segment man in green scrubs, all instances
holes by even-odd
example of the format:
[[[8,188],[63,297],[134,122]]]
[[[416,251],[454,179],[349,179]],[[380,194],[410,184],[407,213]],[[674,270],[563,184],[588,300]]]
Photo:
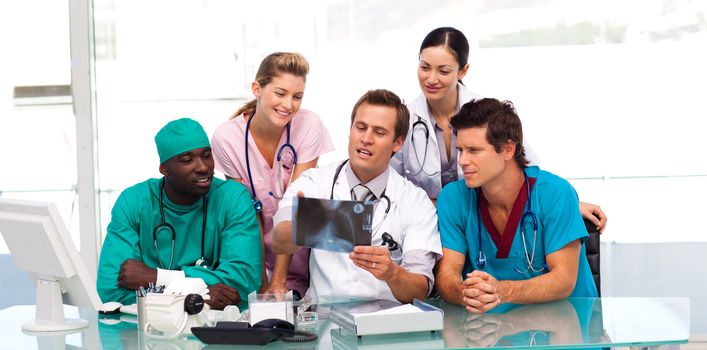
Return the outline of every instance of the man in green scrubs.
[[[214,165],[208,137],[199,123],[191,119],[183,118],[169,123],[156,134],[155,141],[160,159],[159,170],[163,177],[136,184],[122,192],[112,209],[112,217],[101,253],[97,279],[97,289],[103,302],[116,301],[126,304],[135,304],[135,290],[141,286],[147,287],[150,281],[163,286],[181,276],[201,278],[208,285],[211,300],[206,302],[214,309],[222,309],[227,305],[247,306],[247,294],[260,288],[262,256],[259,228],[251,198],[244,186],[233,181],[226,181],[213,177]]]

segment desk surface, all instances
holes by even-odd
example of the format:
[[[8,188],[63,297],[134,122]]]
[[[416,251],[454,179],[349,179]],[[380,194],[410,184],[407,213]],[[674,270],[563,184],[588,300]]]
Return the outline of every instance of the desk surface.
[[[477,349],[493,347],[503,349],[566,349],[608,346],[653,346],[657,345],[687,343],[690,329],[690,307],[688,298],[571,298],[566,300],[538,305],[504,305],[494,312],[481,315],[470,314],[462,308],[448,303],[433,301],[445,311],[443,332],[433,333],[428,332],[373,336],[366,336],[360,339],[340,329],[329,320],[320,320],[319,341],[311,343],[289,343],[275,342],[263,347],[237,347],[241,348],[276,349],[306,348],[311,349],[395,349],[466,348]],[[60,348],[79,349],[226,349],[234,346],[206,346],[193,337],[167,341],[151,339],[139,331],[128,315],[124,317],[125,321],[112,325],[100,322],[96,312],[65,306],[66,317],[88,319],[91,325],[81,331],[65,335],[41,336],[28,335],[21,331],[21,324],[34,318],[34,305],[12,306],[0,312],[0,349],[56,349]]]

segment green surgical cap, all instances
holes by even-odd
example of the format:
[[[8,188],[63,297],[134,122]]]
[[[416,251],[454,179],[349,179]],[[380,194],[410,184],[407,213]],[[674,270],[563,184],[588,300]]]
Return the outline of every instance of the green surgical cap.
[[[161,164],[175,156],[185,152],[204,147],[210,147],[209,139],[201,125],[195,120],[188,118],[182,118],[170,122],[161,129],[154,137]]]

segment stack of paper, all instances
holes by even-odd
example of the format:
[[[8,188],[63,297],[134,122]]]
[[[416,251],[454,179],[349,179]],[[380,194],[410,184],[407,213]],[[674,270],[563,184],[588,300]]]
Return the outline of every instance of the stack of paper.
[[[169,285],[164,290],[163,294],[179,294],[183,295],[194,294],[200,294],[204,297],[208,292],[208,287],[204,281],[200,278],[188,278],[178,278],[171,281]]]
[[[181,329],[186,322],[188,316],[184,308],[184,303],[185,297],[189,294],[200,294],[206,300],[208,300],[208,287],[201,278],[180,278],[172,280],[162,293],[148,293],[145,300],[145,311],[147,320],[151,327],[163,331],[175,331]]]
[[[148,293],[146,297],[146,304],[145,302],[147,320],[152,327],[162,331],[175,329],[179,329],[186,320],[187,315],[184,309],[184,303],[185,295],[174,294]]]

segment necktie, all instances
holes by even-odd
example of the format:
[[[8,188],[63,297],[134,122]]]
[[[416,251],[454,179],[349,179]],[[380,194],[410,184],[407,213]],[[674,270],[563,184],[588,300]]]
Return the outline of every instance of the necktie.
[[[371,201],[375,199],[375,195],[364,185],[363,184],[359,184],[355,186],[354,186],[352,190],[351,191],[353,200],[362,201]]]

